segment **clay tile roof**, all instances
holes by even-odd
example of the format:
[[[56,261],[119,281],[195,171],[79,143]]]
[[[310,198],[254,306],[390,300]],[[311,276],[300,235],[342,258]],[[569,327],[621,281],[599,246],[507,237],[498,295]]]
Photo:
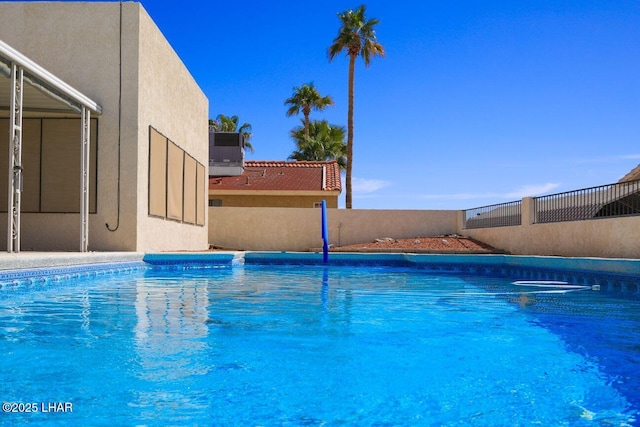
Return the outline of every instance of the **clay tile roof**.
[[[336,161],[245,161],[243,174],[239,176],[209,177],[209,190],[231,190],[310,191],[341,191],[340,169]]]

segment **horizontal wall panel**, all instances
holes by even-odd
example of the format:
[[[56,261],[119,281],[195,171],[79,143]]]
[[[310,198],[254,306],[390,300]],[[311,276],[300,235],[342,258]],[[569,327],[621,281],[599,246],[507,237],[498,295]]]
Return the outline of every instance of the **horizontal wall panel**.
[[[184,155],[184,151],[169,140],[168,146],[167,175],[167,218],[182,221],[183,217],[183,177]]]
[[[205,167],[175,143],[149,125],[149,215],[182,222],[186,224],[199,225],[205,225],[206,193],[205,182],[207,178],[205,174]]]
[[[80,121],[70,120],[47,120],[43,125],[42,192],[42,212],[79,212],[80,194]]]
[[[41,119],[23,119],[23,149],[22,153],[23,173],[23,188],[21,204],[21,212],[40,212],[40,196],[41,190],[40,186],[41,178]],[[2,170],[6,170],[6,167],[0,170],[0,175]]]
[[[46,119],[23,119],[22,152],[23,180],[21,211],[27,213],[48,212],[79,213],[80,183],[80,165],[81,123],[80,119],[68,119],[48,118]],[[0,119],[0,133],[4,138],[0,137],[0,212],[7,212],[9,145],[9,119]],[[91,119],[90,170],[90,213],[96,213],[97,168],[97,119]]]
[[[0,212],[7,212],[8,208],[8,174],[9,152],[9,127],[10,119],[0,119]]]
[[[183,221],[187,223],[194,224],[196,223],[196,182],[197,175],[196,168],[197,164],[195,159],[185,153],[184,160],[184,181],[183,185],[184,203],[184,208]]]
[[[150,134],[149,189],[149,215],[167,217],[167,139],[155,130],[151,128]]]
[[[39,212],[40,188],[40,151],[41,119],[23,119],[22,152],[23,180],[23,189],[21,203],[21,212]],[[0,119],[0,145],[0,212],[6,212],[8,208],[8,185],[9,173],[8,169],[9,159],[9,119]]]
[[[196,206],[196,225],[205,225],[206,196],[208,192],[205,186],[206,179],[205,172],[205,167],[201,164],[197,163],[196,190],[196,195],[197,199]]]
[[[41,212],[58,213],[80,213],[80,162],[81,140],[81,119],[42,119],[42,152],[41,175]],[[97,137],[97,125],[92,120],[91,133],[89,176],[89,184],[94,183],[96,179],[97,153],[95,142]],[[96,193],[94,185],[90,185],[90,212],[95,213],[96,207]]]

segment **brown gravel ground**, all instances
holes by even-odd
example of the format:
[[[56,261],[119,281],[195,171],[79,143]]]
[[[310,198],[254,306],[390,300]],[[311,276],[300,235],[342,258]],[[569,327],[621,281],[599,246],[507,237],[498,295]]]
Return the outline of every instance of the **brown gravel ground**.
[[[382,238],[378,238],[371,242],[330,248],[331,252],[400,252],[423,253],[501,253],[503,252],[483,243],[470,238],[458,235],[443,235],[441,236],[406,238],[402,239]]]

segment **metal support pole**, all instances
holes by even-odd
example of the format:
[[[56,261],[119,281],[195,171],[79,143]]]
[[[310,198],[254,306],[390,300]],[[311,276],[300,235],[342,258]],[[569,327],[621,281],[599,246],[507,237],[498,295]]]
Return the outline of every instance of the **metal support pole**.
[[[22,179],[22,124],[23,102],[23,89],[24,75],[22,67],[12,62],[11,71],[10,120],[9,138],[8,197],[8,205],[7,252],[20,252],[20,240],[21,242],[20,230]]]
[[[80,238],[80,252],[88,252],[88,243],[89,223],[88,219],[89,211],[89,175],[90,153],[90,110],[83,106],[81,116],[81,125],[82,129],[81,136],[81,169],[80,208],[80,219],[81,223]]]
[[[323,262],[328,264],[329,237],[328,236],[328,224],[326,206],[326,201],[322,199],[321,206],[321,228],[323,243]]]

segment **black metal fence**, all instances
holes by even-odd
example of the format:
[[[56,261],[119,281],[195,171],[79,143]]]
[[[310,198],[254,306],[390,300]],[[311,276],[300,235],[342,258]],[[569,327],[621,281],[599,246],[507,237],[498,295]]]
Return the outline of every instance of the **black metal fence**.
[[[576,221],[600,218],[640,215],[640,180],[610,184],[533,198],[535,216],[534,223],[546,223],[568,221]],[[464,228],[468,229],[513,226],[522,225],[522,201],[515,201],[469,209],[464,211]]]
[[[464,211],[464,228],[470,229],[521,225],[522,221],[521,209],[522,201],[509,202],[470,209]]]
[[[636,215],[640,215],[640,180],[611,184],[534,198],[535,208],[535,223],[543,223],[584,220],[597,218]]]

